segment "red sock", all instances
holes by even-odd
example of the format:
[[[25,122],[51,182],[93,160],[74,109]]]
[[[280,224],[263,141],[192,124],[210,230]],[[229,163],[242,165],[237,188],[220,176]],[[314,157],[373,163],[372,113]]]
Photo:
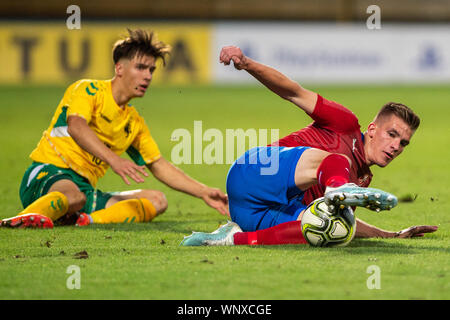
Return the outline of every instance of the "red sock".
[[[252,232],[241,232],[234,234],[234,245],[270,245],[293,244],[305,244],[307,243],[302,234],[301,229],[301,221],[290,221],[265,229]]]
[[[349,162],[346,157],[338,154],[331,154],[323,159],[317,171],[317,178],[320,185],[326,188],[327,186],[334,187],[338,187],[344,184],[349,182],[349,175],[350,166]]]

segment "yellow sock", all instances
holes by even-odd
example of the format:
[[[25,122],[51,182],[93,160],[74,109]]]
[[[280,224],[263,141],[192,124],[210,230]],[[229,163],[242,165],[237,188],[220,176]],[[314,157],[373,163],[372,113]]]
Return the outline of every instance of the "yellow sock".
[[[35,213],[43,215],[48,217],[54,221],[63,216],[67,211],[69,207],[67,197],[63,193],[55,191],[56,192],[51,192],[39,198],[32,203],[23,210],[19,215],[30,213]]]
[[[93,223],[107,224],[108,223],[120,223],[143,222],[148,222],[152,220],[157,214],[156,210],[152,203],[148,199],[142,198],[140,199],[133,199],[120,201],[116,203],[108,208],[96,211],[91,213],[90,216]]]

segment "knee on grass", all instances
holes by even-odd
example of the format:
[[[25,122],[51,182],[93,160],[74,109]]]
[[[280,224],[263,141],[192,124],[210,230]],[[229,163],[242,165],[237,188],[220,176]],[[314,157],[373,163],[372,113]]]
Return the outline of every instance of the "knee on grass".
[[[86,196],[84,193],[80,192],[71,192],[66,194],[65,194],[68,200],[69,207],[67,213],[69,214],[74,213],[81,210],[85,205],[86,203]]]
[[[166,210],[168,206],[168,202],[166,197],[164,193],[160,191],[156,190],[142,190],[140,194],[140,197],[148,199],[153,205],[156,209],[157,215],[161,214],[166,211]]]

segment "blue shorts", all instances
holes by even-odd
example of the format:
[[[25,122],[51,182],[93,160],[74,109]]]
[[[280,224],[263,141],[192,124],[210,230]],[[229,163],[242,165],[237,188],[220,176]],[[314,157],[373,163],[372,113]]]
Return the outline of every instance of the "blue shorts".
[[[307,207],[301,202],[304,194],[295,184],[295,171],[297,163],[303,153],[309,147],[279,147],[270,146],[266,147],[257,147],[249,150],[232,164],[227,176],[227,191],[229,199],[230,217],[245,231],[253,231],[268,228],[285,222],[297,220],[299,213]]]

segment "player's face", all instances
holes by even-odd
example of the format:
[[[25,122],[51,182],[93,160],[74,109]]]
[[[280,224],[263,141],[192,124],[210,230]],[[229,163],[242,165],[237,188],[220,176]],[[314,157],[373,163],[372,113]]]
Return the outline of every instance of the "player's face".
[[[133,59],[129,60],[124,59],[124,61],[118,63],[122,63],[120,71],[121,73],[122,83],[125,87],[128,92],[130,98],[136,97],[140,97],[144,96],[151,82],[153,74],[156,68],[156,61],[155,57],[147,55],[136,55]]]
[[[404,148],[408,145],[414,132],[404,120],[392,114],[391,116],[380,119],[370,124],[367,133],[369,135],[370,141],[366,150],[366,159],[369,165],[375,164],[381,167],[385,167],[387,165],[394,159],[403,152]]]

